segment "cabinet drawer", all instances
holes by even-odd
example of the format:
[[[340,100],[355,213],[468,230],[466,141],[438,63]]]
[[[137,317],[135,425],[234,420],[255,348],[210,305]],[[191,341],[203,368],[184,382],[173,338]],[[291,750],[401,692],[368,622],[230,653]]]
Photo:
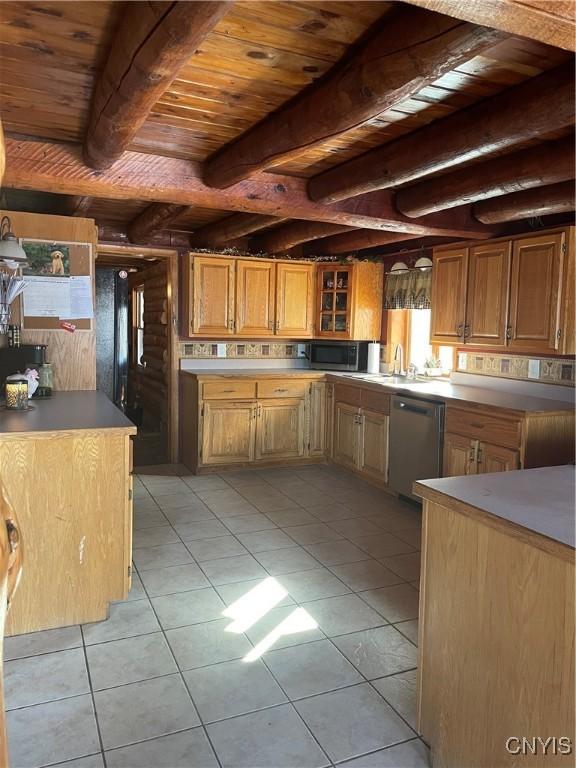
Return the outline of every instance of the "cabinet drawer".
[[[295,397],[300,398],[305,397],[309,383],[297,380],[272,380],[268,381],[261,381],[257,383],[258,398],[291,398]]]
[[[256,391],[256,383],[252,381],[230,380],[219,382],[208,382],[203,384],[203,399],[210,399],[227,400],[230,399],[254,399]]]
[[[501,446],[513,448],[519,447],[521,439],[521,421],[487,414],[483,412],[466,411],[448,407],[446,413],[445,428],[447,432],[456,433],[471,438]]]
[[[385,414],[390,414],[390,395],[386,393],[378,392],[366,389],[363,389],[361,393],[361,403],[362,407],[368,410],[375,411]]]
[[[349,386],[340,384],[336,384],[334,388],[334,401],[337,402],[345,403],[359,407],[361,403],[361,389],[358,387]]]

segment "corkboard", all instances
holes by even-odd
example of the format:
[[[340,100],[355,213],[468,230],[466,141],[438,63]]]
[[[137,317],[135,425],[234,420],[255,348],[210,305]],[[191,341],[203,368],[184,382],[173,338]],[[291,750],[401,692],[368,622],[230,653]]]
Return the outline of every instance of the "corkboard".
[[[64,259],[59,261],[62,276],[92,276],[93,260],[91,243],[85,243],[47,240],[32,238],[23,238],[19,241],[28,254],[35,245],[42,246],[41,251],[46,254],[55,251],[59,251],[65,255]],[[23,329],[32,330],[59,330],[66,333],[60,325],[62,319],[58,317],[37,317],[25,315],[23,309],[24,305],[21,299],[20,306],[20,316]],[[28,274],[33,275],[52,274],[47,254],[44,259],[37,257],[30,268],[24,270],[24,276]],[[93,318],[70,318],[66,317],[65,321],[74,325],[76,331],[92,331]]]

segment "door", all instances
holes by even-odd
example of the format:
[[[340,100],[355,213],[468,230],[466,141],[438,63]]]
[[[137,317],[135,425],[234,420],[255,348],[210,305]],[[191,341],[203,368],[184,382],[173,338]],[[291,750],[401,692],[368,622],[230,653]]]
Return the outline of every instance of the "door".
[[[388,475],[388,429],[389,417],[384,414],[362,409],[361,420],[360,453],[360,470],[377,480],[386,483]]]
[[[509,347],[541,352],[555,351],[559,344],[560,290],[562,277],[563,257],[565,239],[564,232],[520,239],[514,242],[512,260],[509,329],[508,327]]]
[[[333,453],[334,461],[353,468],[358,468],[359,462],[359,414],[360,412],[358,408],[344,403],[337,402],[334,411],[334,430]]]
[[[313,333],[313,277],[315,268],[313,264],[279,263],[277,267],[277,275],[276,322],[275,329],[277,334],[288,337],[299,338],[311,337]]]
[[[257,404],[253,401],[223,401],[221,402],[205,402],[203,407],[202,424],[202,443],[201,464],[229,464],[250,462],[254,460],[255,450]]]
[[[352,309],[352,289],[353,267],[341,267],[337,268],[321,266],[318,272],[318,317],[316,335],[321,337],[326,336],[345,339],[350,337],[350,321]]]
[[[323,382],[313,382],[310,387],[309,424],[309,456],[322,456],[326,453],[327,411],[326,384]]]
[[[238,260],[236,278],[236,334],[260,337],[274,335],[275,295],[275,277],[276,263],[258,260]]]
[[[466,319],[464,331],[466,343],[496,346],[503,346],[506,342],[506,323],[508,308],[509,278],[511,255],[511,242],[506,242],[482,245],[470,249],[468,272],[468,285]]]
[[[305,400],[301,398],[287,398],[267,400],[258,403],[258,411],[256,449],[256,460],[263,460],[297,458],[305,455]]]
[[[464,342],[464,329],[466,313],[467,270],[468,262],[468,248],[456,248],[434,253],[431,292],[431,343],[438,343],[442,344],[451,343],[458,344]]]
[[[450,433],[445,433],[444,438],[443,467],[443,476],[447,477],[468,475],[477,473],[477,465],[476,460],[478,453],[478,441],[458,435]]]
[[[478,463],[477,472],[481,473],[504,472],[519,469],[519,452],[510,449],[485,443],[480,443],[478,454]]]
[[[203,256],[196,256],[191,263],[193,272],[192,281],[193,298],[192,303],[192,317],[189,321],[191,334],[211,336],[226,336],[234,333],[234,288],[235,260]]]

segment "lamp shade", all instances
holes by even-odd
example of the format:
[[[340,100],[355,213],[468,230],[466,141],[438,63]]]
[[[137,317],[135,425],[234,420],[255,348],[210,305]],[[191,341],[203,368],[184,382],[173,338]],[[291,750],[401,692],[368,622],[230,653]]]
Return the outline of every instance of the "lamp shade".
[[[421,270],[432,268],[433,264],[432,260],[427,257],[420,257],[415,263],[414,267],[418,269],[423,269]]]
[[[0,260],[11,262],[16,262],[18,266],[27,263],[27,255],[15,236],[8,232],[0,241]]]
[[[409,270],[408,266],[403,262],[399,261],[395,263],[394,263],[390,271],[390,273],[397,273],[408,272]]]

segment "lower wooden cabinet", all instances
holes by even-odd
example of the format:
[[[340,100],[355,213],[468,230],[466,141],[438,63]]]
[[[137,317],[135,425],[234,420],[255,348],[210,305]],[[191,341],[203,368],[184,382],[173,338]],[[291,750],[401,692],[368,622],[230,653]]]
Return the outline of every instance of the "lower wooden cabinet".
[[[443,465],[443,476],[448,477],[476,474],[476,464],[473,459],[474,455],[474,444],[479,442],[463,436],[449,433],[445,433],[444,438]]]
[[[331,421],[329,428],[328,415],[328,388],[333,385],[328,385],[324,382],[313,382],[310,386],[309,417],[308,433],[309,435],[309,456],[321,457],[327,454],[329,442],[328,429],[331,428]]]
[[[305,399],[271,399],[257,404],[256,437],[256,460],[291,459],[305,456]]]
[[[480,442],[478,456],[478,473],[489,473],[516,470],[520,468],[520,461],[519,452],[504,447],[481,443]]]
[[[389,416],[385,414],[360,408],[346,403],[337,402],[334,409],[334,427],[333,460],[338,463],[357,471],[382,483],[387,483],[388,467],[388,436]]]
[[[255,457],[255,445],[257,406],[255,402],[222,401],[204,402],[202,418],[202,440],[201,459],[203,464],[221,464],[244,463],[253,461]]]

